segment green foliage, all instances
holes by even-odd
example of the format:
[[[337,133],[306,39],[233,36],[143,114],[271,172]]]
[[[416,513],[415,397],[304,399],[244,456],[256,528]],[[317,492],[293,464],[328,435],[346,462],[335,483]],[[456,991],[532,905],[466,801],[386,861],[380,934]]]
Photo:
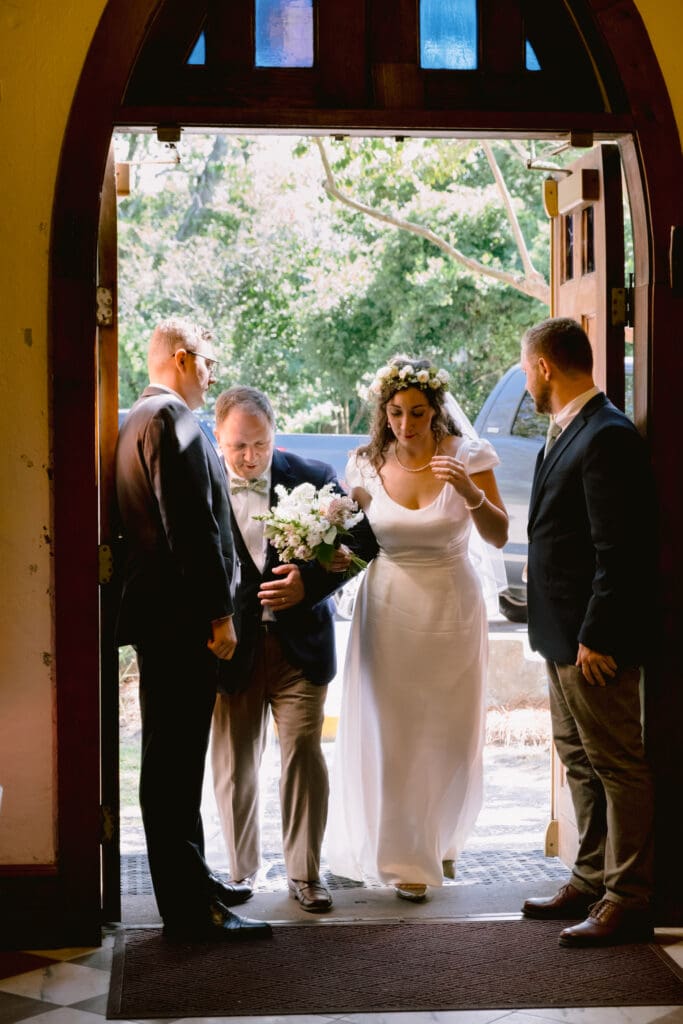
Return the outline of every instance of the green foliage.
[[[134,159],[133,192],[119,204],[120,284],[120,405],[130,406],[146,383],[146,343],[156,321],[173,313],[193,317],[213,330],[225,374],[219,384],[250,383],[270,393],[283,425],[331,402],[330,429],[363,430],[368,423],[357,389],[363,378],[397,351],[428,356],[451,372],[457,397],[473,416],[497,378],[517,357],[520,336],[528,325],[547,314],[547,308],[510,286],[471,272],[424,238],[373,219],[324,194],[321,158],[312,139],[187,136],[180,144],[181,164],[152,164],[166,155],[149,135],[118,138],[119,159]],[[482,146],[473,141],[356,139],[324,143],[339,187],[357,202],[426,228],[483,265],[521,273],[522,263]],[[529,172],[512,143],[496,143],[495,148],[532,260],[543,272],[548,262],[548,228],[541,200],[542,175]]]

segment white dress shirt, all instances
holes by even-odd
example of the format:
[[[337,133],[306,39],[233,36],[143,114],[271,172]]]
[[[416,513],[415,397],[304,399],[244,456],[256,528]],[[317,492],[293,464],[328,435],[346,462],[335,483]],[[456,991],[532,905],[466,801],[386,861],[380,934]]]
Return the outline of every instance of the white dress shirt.
[[[563,432],[586,404],[594,397],[600,393],[600,388],[595,385],[594,386],[577,396],[568,403],[558,412],[554,418],[557,424]]]
[[[261,477],[267,481],[267,489],[264,494],[253,490],[244,489],[236,493],[230,492],[230,500],[234,516],[246,547],[256,567],[262,573],[265,565],[267,548],[263,522],[253,518],[254,515],[264,514],[269,511],[271,474],[270,467]],[[228,470],[229,485],[233,480],[243,479]]]
[[[246,489],[233,494],[230,488],[230,482],[243,479],[230,471],[226,464],[226,471],[228,475],[229,495],[234,517],[246,547],[257,569],[262,573],[265,566],[268,542],[264,535],[264,526],[262,521],[253,519],[253,516],[265,513],[269,510],[271,475],[270,467],[261,477],[267,481],[267,488],[264,493]],[[271,609],[264,606],[261,620],[274,621],[275,617]]]

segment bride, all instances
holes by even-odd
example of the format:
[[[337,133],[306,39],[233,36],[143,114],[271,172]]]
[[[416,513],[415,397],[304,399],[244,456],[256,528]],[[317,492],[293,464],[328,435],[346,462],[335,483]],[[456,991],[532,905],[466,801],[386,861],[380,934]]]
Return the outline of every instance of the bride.
[[[396,357],[377,373],[369,389],[375,405],[370,441],[351,455],[345,478],[371,525],[380,549],[363,577],[355,604],[346,659],[340,723],[333,770],[328,847],[329,866],[337,875],[392,884],[398,896],[415,901],[424,900],[429,886],[441,886],[445,873],[453,877],[454,863],[476,819],[482,802],[482,754],[485,710],[484,690],[487,656],[487,620],[481,584],[467,550],[472,523],[482,539],[500,549],[507,540],[508,520],[492,470],[499,460],[489,442],[479,440],[470,427],[448,393],[448,374],[427,361]],[[459,424],[449,409],[458,409]]]

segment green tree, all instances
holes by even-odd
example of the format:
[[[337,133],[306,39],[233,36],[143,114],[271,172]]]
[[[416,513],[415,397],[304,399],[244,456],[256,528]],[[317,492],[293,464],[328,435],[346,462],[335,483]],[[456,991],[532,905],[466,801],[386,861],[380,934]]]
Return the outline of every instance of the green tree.
[[[318,140],[258,137],[188,136],[179,144],[180,164],[150,136],[130,136],[117,142],[134,168],[134,192],[120,203],[121,403],[130,405],[146,381],[145,348],[150,333],[159,318],[173,314],[192,316],[213,328],[225,374],[219,384],[250,383],[265,389],[275,401],[283,423],[327,402],[331,404],[330,429],[355,430],[366,426],[366,410],[358,396],[358,383],[396,351],[427,355],[450,370],[459,399],[473,415],[497,377],[516,358],[519,337],[527,325],[545,314],[546,283],[536,268],[548,266],[548,229],[541,202],[541,180],[526,169],[520,144],[440,140],[353,139],[323,144]],[[319,189],[322,156],[325,191]]]

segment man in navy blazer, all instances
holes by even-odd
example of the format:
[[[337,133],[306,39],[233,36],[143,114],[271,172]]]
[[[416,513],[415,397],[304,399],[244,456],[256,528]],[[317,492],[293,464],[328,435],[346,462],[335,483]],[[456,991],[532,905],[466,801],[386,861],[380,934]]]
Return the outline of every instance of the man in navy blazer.
[[[212,757],[215,790],[233,878],[252,883],[260,865],[259,768],[265,743],[270,709],[277,727],[281,756],[280,792],[284,852],[290,894],[307,912],[322,913],[332,908],[332,897],[319,878],[320,852],[327,817],[328,779],[321,741],[327,685],[336,672],[335,641],[330,594],[343,583],[340,574],[324,570],[316,561],[279,564],[277,552],[265,539],[263,523],[253,518],[276,504],[275,485],[289,489],[306,481],[318,489],[329,482],[339,486],[331,466],[274,449],[274,412],[266,395],[252,387],[233,387],[219,396],[216,403],[216,434],[229,478],[234,537],[240,564],[240,577],[235,596],[238,642],[234,658],[224,666],[213,722]]]
[[[250,898],[251,888],[222,881],[211,872],[205,860],[200,806],[203,774],[220,666],[229,662],[236,645],[231,588],[234,558],[229,505],[222,464],[191,410],[200,406],[214,377],[215,357],[209,336],[189,321],[173,318],[158,325],[151,338],[148,352],[149,384],[122,424],[116,454],[116,491],[125,557],[122,594],[117,630],[119,644],[134,644],[139,665],[142,736],[140,799],[153,884],[166,935],[173,939],[248,939],[269,937],[269,925],[238,917],[226,908]]]
[[[547,659],[553,739],[568,776],[579,834],[579,847],[569,883],[550,899],[527,899],[522,910],[526,917],[580,921],[560,932],[559,943],[565,946],[592,946],[647,939],[652,935],[651,904],[653,877],[653,797],[651,772],[643,751],[639,673],[648,647],[647,609],[652,600],[653,491],[645,446],[633,424],[593,383],[591,343],[578,322],[555,317],[530,328],[522,341],[522,365],[538,411],[552,414],[548,443],[538,456],[529,507],[528,621],[530,645]]]

